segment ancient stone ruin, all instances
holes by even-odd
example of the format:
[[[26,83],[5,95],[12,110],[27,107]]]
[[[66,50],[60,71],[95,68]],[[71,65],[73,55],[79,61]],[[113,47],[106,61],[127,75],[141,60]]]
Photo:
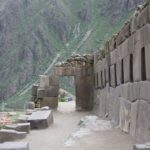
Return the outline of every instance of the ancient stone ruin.
[[[75,76],[76,96],[76,106],[77,110],[92,110],[99,116],[103,118],[109,118],[113,126],[119,126],[120,129],[134,137],[138,142],[142,142],[144,143],[149,142],[150,138],[150,134],[149,130],[150,126],[150,119],[149,115],[150,111],[150,63],[149,59],[150,57],[150,4],[147,3],[142,6],[138,7],[132,18],[127,22],[121,30],[108,41],[107,41],[103,50],[97,52],[92,55],[78,56],[80,55],[72,56],[65,62],[57,64],[54,71],[50,81],[47,83],[56,82],[58,84],[49,84],[48,86],[59,86],[58,80],[59,76]],[[39,96],[39,91],[44,89],[41,89],[42,85],[37,91],[37,98],[47,100],[48,103],[50,103],[50,99],[44,99],[45,95]],[[53,98],[58,95],[52,95]],[[45,103],[41,100],[41,103]],[[51,97],[50,95],[46,97]]]

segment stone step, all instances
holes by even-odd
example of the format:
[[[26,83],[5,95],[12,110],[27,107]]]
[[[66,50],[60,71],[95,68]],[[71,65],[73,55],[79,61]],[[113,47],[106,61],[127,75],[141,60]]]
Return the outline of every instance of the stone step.
[[[14,124],[6,125],[5,128],[8,129],[16,130],[17,131],[29,133],[30,131],[30,123],[16,123],[18,124]]]
[[[13,130],[5,129],[1,129],[0,132],[0,142],[3,142],[16,140],[25,138],[27,134],[26,132],[20,132]]]
[[[29,150],[29,143],[23,142],[7,142],[0,144],[0,150]]]

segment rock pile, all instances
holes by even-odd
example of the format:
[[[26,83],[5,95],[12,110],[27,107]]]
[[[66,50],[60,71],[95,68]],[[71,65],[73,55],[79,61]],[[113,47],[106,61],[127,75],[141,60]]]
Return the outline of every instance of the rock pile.
[[[70,58],[65,61],[67,62],[60,62],[55,65],[57,67],[77,67],[80,66],[78,67],[83,66],[91,66],[89,65],[93,64],[94,59],[93,56],[94,55],[86,54],[82,56],[78,54],[74,55],[73,54]]]

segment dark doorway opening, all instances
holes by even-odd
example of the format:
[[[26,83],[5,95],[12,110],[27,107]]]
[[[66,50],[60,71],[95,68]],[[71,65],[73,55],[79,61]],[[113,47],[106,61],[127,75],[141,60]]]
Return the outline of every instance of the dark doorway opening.
[[[133,82],[133,54],[130,54],[130,65],[129,63],[130,67],[129,65],[130,71],[130,82]]]
[[[141,78],[143,81],[146,80],[146,68],[145,55],[145,47],[143,47],[141,51]]]

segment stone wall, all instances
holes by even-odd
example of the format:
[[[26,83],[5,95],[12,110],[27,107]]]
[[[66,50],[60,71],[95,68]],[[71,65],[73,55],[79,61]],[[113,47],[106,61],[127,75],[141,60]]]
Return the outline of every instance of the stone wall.
[[[94,112],[98,115],[104,118],[107,117],[111,120],[112,125],[117,126],[123,131],[129,134],[135,138],[139,142],[150,142],[150,79],[150,5],[146,4],[136,11],[130,21],[125,24],[125,25],[110,41],[106,42],[105,49],[104,48],[105,54],[102,58],[100,53],[95,53],[94,60],[94,80],[95,78],[94,87]]]

